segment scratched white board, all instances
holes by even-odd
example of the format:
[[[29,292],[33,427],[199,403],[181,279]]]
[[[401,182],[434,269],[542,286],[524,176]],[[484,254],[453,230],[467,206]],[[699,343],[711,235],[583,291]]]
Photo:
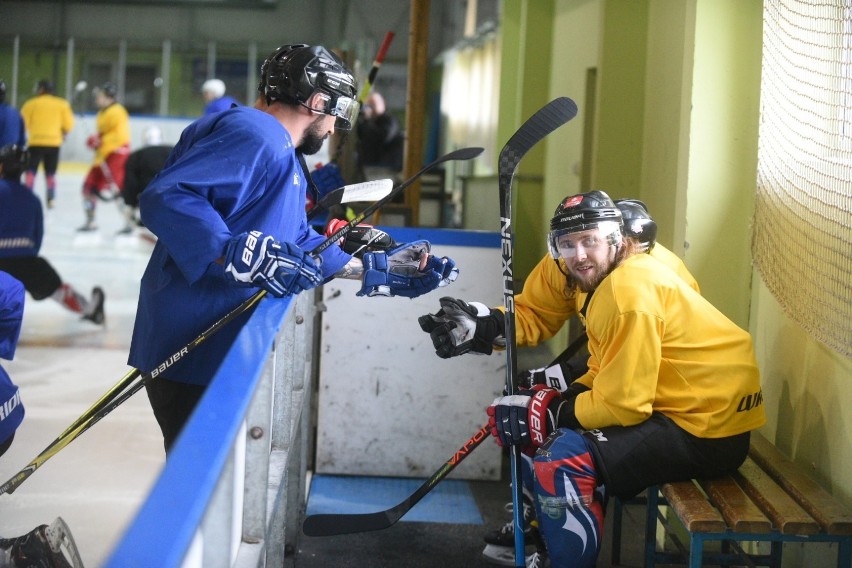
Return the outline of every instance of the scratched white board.
[[[428,478],[488,421],[485,409],[502,391],[505,383],[505,351],[486,356],[469,354],[449,359],[437,358],[429,336],[419,328],[417,317],[439,310],[439,297],[448,296],[495,306],[503,305],[500,248],[485,247],[433,245],[434,252],[452,257],[461,269],[457,282],[416,299],[355,297],[359,282],[333,280],[324,286],[323,301],[327,309],[322,316],[316,466],[317,473]],[[500,479],[501,454],[491,435],[453,471],[453,478],[491,480]]]

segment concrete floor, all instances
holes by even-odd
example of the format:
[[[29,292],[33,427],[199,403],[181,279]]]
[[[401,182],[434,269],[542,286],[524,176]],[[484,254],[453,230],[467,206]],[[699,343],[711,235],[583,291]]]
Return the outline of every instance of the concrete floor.
[[[82,320],[50,299],[39,302],[27,298],[22,334],[14,361],[1,362],[20,388],[27,415],[10,450],[0,460],[0,482],[7,480],[27,464],[129,370],[126,363],[139,285],[152,245],[137,236],[114,236],[124,223],[113,203],[100,203],[98,214],[99,233],[79,235],[75,229],[83,223],[80,192],[86,165],[62,163],[56,208],[45,212],[45,236],[42,253],[66,281],[87,295],[95,284],[106,290],[106,326],[100,327]],[[0,537],[19,536],[61,515],[69,525],[87,568],[98,567],[105,561],[152,484],[164,462],[161,436],[143,392],[132,398],[38,469],[13,495],[0,495]],[[481,557],[483,533],[510,520],[503,507],[511,498],[506,482],[475,482],[472,488],[485,525],[452,525],[401,521],[386,531],[330,538],[302,537],[299,548],[289,560],[298,568],[467,567],[489,566]],[[640,566],[643,522],[641,509],[626,508],[622,566]],[[550,355],[533,349],[518,353],[524,367],[543,365]],[[612,566],[608,531],[598,567]],[[44,199],[43,178],[39,178],[35,191]]]

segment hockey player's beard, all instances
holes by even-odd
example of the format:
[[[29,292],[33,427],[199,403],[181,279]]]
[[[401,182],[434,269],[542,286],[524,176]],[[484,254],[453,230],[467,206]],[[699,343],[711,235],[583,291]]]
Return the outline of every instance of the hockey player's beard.
[[[328,137],[327,133],[322,132],[321,126],[324,116],[319,116],[304,133],[302,141],[297,150],[304,155],[312,155],[316,153],[321,149],[325,139]]]
[[[582,272],[571,266],[569,270],[573,280],[581,291],[587,293],[592,292],[613,269],[614,265],[608,262],[604,263],[592,263],[589,261],[577,264],[585,268]]]

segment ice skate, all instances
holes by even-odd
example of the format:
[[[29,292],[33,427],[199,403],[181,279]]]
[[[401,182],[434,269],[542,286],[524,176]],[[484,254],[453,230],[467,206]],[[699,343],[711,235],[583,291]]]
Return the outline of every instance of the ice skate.
[[[68,527],[61,517],[57,517],[50,526],[46,525],[40,525],[25,535],[11,539],[0,539],[0,565],[12,568],[84,568],[79,552]]]

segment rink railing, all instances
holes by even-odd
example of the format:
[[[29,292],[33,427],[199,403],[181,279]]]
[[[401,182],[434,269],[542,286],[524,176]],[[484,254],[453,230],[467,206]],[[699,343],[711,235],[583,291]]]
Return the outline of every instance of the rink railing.
[[[313,293],[305,293],[288,300],[264,299],[243,328],[220,369],[180,437],[145,502],[104,566],[111,568],[197,568],[285,566],[285,552],[294,550],[305,503],[306,451],[310,431],[310,383],[314,348],[315,306]]]

